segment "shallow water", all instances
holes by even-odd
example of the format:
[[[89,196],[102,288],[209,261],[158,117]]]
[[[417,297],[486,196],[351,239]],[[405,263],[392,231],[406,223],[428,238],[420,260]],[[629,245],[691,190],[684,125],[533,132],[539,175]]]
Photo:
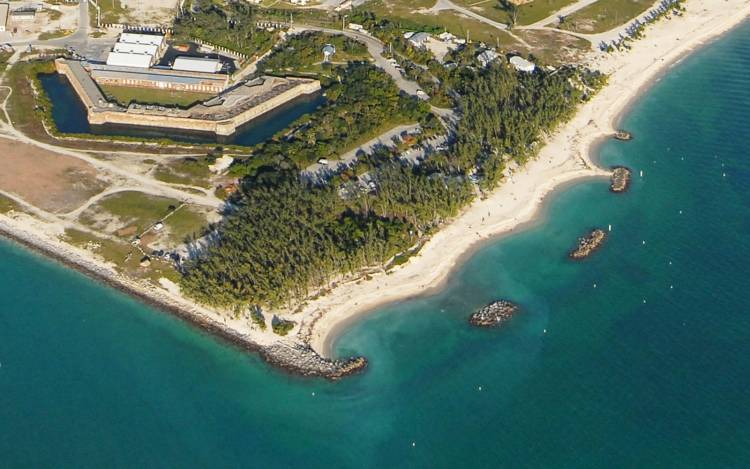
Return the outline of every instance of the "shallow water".
[[[742,467],[750,464],[750,320],[747,265],[750,260],[750,133],[750,25],[746,25],[682,62],[634,106],[622,125],[636,134],[633,142],[609,142],[600,149],[603,165],[631,165],[636,176],[629,194],[610,195],[606,181],[585,181],[556,195],[535,227],[488,245],[466,262],[440,294],[397,304],[373,313],[346,333],[336,344],[337,354],[364,353],[372,363],[367,373],[336,383],[290,377],[178,321],[78,275],[3,242],[0,249],[0,466],[328,467],[612,467]],[[500,330],[474,330],[465,323],[470,311],[500,297],[520,302],[524,310]],[[583,263],[569,261],[565,254],[587,228],[612,224],[613,230],[604,248]]]

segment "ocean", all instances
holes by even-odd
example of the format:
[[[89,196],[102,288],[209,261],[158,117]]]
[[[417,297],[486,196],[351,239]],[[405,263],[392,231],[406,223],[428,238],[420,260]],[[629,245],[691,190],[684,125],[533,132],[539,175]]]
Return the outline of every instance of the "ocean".
[[[552,196],[537,224],[486,245],[458,268],[440,294],[394,304],[368,315],[335,343],[336,354],[362,353],[371,360],[367,372],[335,383],[290,376],[170,316],[4,241],[0,248],[0,467],[747,467],[750,463],[750,281],[750,131],[750,24],[746,24],[677,64],[632,106],[620,125],[636,135],[632,142],[607,141],[598,151],[602,165],[624,164],[634,169],[633,187],[626,195],[610,194],[607,180],[581,180]],[[519,303],[523,309],[500,330],[469,328],[466,319],[473,310],[501,297]],[[590,227],[613,228],[604,247],[584,262],[571,262],[565,254]]]

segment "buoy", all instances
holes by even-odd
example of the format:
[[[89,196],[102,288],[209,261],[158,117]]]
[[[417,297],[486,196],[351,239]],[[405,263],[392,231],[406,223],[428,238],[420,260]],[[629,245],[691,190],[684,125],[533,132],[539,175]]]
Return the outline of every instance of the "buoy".
[[[646,242],[644,239],[642,242],[642,245],[645,245],[646,243]]]
[[[314,396],[315,396],[315,392],[312,392],[311,395]]]
[[[669,265],[672,265],[672,261],[669,261]]]
[[[608,226],[608,231],[612,232],[610,231],[612,231],[612,226],[610,223]]]
[[[416,443],[414,442],[412,442],[412,447],[415,447],[416,445]]]
[[[643,171],[641,170],[639,174],[640,174],[640,177],[643,177]]]
[[[726,177],[726,173],[723,173],[723,177]]]
[[[670,289],[673,289],[673,285],[670,285]]]
[[[543,333],[546,334],[547,332],[546,328],[545,330],[544,328]]]
[[[682,210],[679,210],[679,214],[682,214],[683,213]]]
[[[643,303],[646,304],[646,299],[643,299]]]
[[[595,282],[593,285],[593,288],[597,288],[597,284]]]
[[[481,391],[482,391],[482,386],[478,386],[478,390]]]

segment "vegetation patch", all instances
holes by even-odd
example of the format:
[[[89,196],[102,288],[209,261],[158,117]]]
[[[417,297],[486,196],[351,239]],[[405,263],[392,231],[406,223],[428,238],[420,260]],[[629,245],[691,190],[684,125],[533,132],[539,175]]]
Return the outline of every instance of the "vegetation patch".
[[[208,166],[214,162],[215,158],[211,156],[201,157],[194,157],[190,156],[158,164],[153,173],[153,178],[167,183],[194,186],[198,186],[207,188],[211,187],[211,173]]]
[[[148,105],[158,105],[168,107],[173,107],[188,108],[195,104],[210,99],[216,95],[208,93],[203,93],[184,91],[152,89],[128,87],[124,86],[100,85],[101,90],[108,100],[116,102],[126,107],[133,103]]]
[[[649,0],[598,0],[598,1],[564,18],[564,20],[556,26],[563,29],[581,33],[592,34],[601,33],[622,25],[628,22],[644,12],[653,5],[653,1]]]
[[[370,56],[365,45],[353,39],[340,35],[334,35],[316,32],[307,32],[292,37],[286,41],[268,57],[258,65],[259,71],[267,73],[319,73],[324,72],[323,55],[322,49],[327,45],[335,46],[335,53],[330,61],[337,63],[344,63],[357,60],[369,60]],[[331,73],[330,63],[326,69],[327,75]]]

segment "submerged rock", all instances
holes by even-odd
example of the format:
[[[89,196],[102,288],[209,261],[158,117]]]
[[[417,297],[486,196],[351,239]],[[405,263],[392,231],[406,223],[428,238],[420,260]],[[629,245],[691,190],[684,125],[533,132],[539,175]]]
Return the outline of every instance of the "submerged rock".
[[[489,304],[475,312],[469,317],[469,323],[474,326],[481,327],[493,327],[509,320],[518,309],[518,306],[506,300],[500,300]]]
[[[611,178],[610,191],[616,193],[626,192],[629,187],[631,178],[631,171],[628,167],[618,166],[613,168]]]
[[[607,233],[604,230],[596,228],[587,236],[580,238],[577,246],[569,255],[570,258],[576,260],[584,259],[590,255],[601,246],[607,237]]]

